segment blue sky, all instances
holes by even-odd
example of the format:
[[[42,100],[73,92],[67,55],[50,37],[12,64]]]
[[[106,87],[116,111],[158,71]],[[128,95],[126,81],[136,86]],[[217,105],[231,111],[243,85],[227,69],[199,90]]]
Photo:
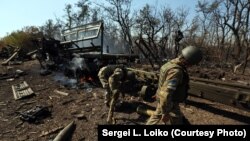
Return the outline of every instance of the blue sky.
[[[80,0],[1,0],[0,3],[0,38],[6,36],[7,33],[11,33],[13,31],[19,30],[26,26],[40,26],[44,24],[48,19],[55,19],[55,17],[57,17],[61,18],[65,13],[64,14],[64,9],[66,4],[75,4],[75,3]],[[195,9],[195,5],[197,2],[197,0],[133,0],[133,9],[137,9],[142,7],[147,3],[155,6],[160,7],[164,5],[168,6],[174,9],[178,7],[182,7],[182,6],[191,8],[190,9],[190,13],[194,13]],[[104,0],[90,0],[88,1],[97,2],[104,2]]]

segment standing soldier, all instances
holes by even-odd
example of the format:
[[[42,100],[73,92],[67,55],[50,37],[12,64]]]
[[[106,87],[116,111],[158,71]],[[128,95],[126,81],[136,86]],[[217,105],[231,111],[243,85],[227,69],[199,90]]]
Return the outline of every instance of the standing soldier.
[[[200,49],[196,47],[192,46],[188,46],[182,50],[182,54],[178,57],[177,58],[170,61],[162,66],[160,70],[160,76],[158,85],[158,89],[156,94],[158,103],[157,102],[157,107],[155,112],[154,113],[149,119],[146,124],[148,125],[163,124],[183,124],[183,115],[180,110],[179,103],[184,101],[187,97],[187,93],[189,86],[189,77],[186,68],[199,63],[201,61],[202,57],[202,53]]]
[[[180,42],[184,37],[183,33],[179,30],[178,30],[176,31],[175,32],[175,36],[174,34],[175,38],[174,36],[175,43],[174,46],[175,51],[174,54],[175,52],[175,57],[177,57],[179,52],[180,46]]]
[[[184,37],[183,33],[179,30],[177,30],[175,34],[175,42],[178,43],[184,38]]]

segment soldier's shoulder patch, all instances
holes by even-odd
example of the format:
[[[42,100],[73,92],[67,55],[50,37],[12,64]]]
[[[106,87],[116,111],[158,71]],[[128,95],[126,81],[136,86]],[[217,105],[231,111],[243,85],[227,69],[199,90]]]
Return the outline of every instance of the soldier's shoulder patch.
[[[177,79],[172,79],[168,80],[168,85],[175,86],[177,85]]]
[[[168,82],[167,86],[170,90],[171,89],[175,90],[177,86],[177,81],[178,83],[177,79],[172,79],[168,80]]]

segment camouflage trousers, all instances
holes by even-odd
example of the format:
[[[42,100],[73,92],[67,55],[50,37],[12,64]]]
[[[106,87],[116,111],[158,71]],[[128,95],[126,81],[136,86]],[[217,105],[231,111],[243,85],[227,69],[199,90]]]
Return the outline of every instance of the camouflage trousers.
[[[179,103],[174,103],[172,108],[169,113],[170,119],[169,121],[165,123],[161,120],[162,116],[162,114],[160,102],[158,102],[156,110],[152,116],[151,114],[151,116],[148,120],[146,124],[147,125],[178,125],[183,124],[183,117],[184,117],[180,110]]]
[[[112,96],[110,103],[109,112],[108,113],[107,122],[110,123],[112,122],[113,114],[114,114],[115,106],[119,97],[120,93],[121,92],[117,91],[114,93],[113,91]]]
[[[104,102],[108,107],[110,104],[112,94],[110,88],[106,88],[106,90],[104,94]]]

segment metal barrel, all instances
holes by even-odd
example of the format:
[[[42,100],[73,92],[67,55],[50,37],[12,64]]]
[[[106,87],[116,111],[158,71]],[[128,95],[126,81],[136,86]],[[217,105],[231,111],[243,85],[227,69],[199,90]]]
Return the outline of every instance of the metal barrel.
[[[140,105],[139,105],[136,110],[136,111],[138,114],[150,116],[153,115],[154,111],[146,108],[144,106]]]

